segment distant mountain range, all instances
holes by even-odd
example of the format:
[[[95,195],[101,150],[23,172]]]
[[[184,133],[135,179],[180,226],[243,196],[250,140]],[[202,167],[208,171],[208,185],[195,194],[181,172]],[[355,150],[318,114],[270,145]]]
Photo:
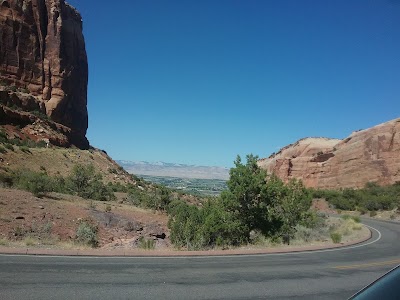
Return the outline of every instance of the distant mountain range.
[[[181,178],[204,179],[216,179],[227,180],[229,177],[229,169],[224,167],[212,166],[203,166],[180,164],[176,163],[156,162],[136,161],[117,160],[117,163],[123,167],[127,172],[137,175],[155,176],[176,177]]]

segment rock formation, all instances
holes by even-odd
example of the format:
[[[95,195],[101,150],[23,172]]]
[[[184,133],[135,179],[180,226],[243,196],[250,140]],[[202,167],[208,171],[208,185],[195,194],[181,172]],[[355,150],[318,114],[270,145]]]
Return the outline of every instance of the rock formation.
[[[387,185],[400,181],[400,118],[376,126],[371,128],[354,132],[347,138],[343,140],[320,138],[306,138],[283,148],[279,152],[259,161],[259,166],[276,175],[285,181],[295,178],[300,179],[309,187],[333,189],[350,187],[355,188],[363,187],[368,182],[375,182],[381,185]]]
[[[0,102],[5,106],[12,105],[26,111],[37,111],[47,114],[53,121],[70,128],[68,138],[70,143],[82,148],[87,148],[89,144],[85,136],[88,125],[87,104],[87,93],[88,69],[84,38],[82,32],[82,22],[80,14],[72,7],[63,0],[0,0],[0,85],[9,87],[0,91]],[[4,124],[9,110],[3,109],[0,113]]]

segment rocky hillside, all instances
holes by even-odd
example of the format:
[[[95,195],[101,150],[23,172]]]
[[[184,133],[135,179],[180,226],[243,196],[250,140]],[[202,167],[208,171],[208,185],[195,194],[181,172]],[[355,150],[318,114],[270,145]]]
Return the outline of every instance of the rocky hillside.
[[[279,152],[258,161],[259,166],[287,181],[293,178],[301,179],[307,187],[324,188],[328,189],[352,187],[357,188],[362,187],[368,182],[375,182],[382,185],[392,184],[400,180],[400,119],[396,119],[371,128],[354,132],[348,137],[342,140],[323,138],[305,138],[283,148]]]
[[[80,14],[72,7],[63,0],[0,0],[0,125],[10,124],[22,127],[33,126],[37,120],[36,116],[40,114],[47,115],[49,119],[47,126],[64,136],[61,146],[67,146],[74,145],[83,149],[89,149],[89,143],[85,136],[88,125],[87,102],[87,91],[88,69],[84,38],[82,32],[82,22]],[[51,135],[39,138],[48,138],[57,145],[58,138],[51,140]]]

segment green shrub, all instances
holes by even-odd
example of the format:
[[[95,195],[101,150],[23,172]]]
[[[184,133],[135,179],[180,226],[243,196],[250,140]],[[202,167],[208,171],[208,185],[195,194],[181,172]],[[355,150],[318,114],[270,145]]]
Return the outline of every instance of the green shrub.
[[[2,130],[0,130],[0,142],[3,143],[7,143],[8,141],[8,137],[6,133]]]
[[[0,153],[6,153],[7,151],[6,147],[5,149],[1,144],[0,147]]]
[[[29,90],[25,87],[20,87],[18,90],[23,93],[29,93]]]
[[[314,196],[316,195],[321,196],[322,193],[328,202],[338,209],[347,210],[357,210],[361,212],[361,214],[367,213],[367,211],[386,210],[391,210],[397,206],[399,206],[400,192],[400,184],[395,184],[388,186],[380,186],[375,183],[366,183],[365,188],[354,190],[356,189],[346,189],[333,191],[331,190],[311,190]]]
[[[3,146],[9,150],[14,151],[14,148],[12,144],[7,144],[9,143],[6,144]]]
[[[47,143],[45,141],[41,140],[37,142],[36,145],[37,148],[43,148],[47,147]]]
[[[66,180],[66,184],[70,193],[74,193],[83,198],[104,201],[111,200],[115,200],[115,196],[112,190],[103,183],[101,174],[96,172],[93,165],[91,164],[86,166],[84,165],[75,165],[70,176]]]
[[[365,215],[368,211],[365,207],[357,207],[358,212],[359,211],[361,215]]]
[[[22,170],[15,173],[17,187],[31,192],[37,197],[41,197],[48,192],[52,191],[53,189],[52,181],[50,177],[43,173],[38,173],[28,170]]]
[[[10,174],[1,172],[0,175],[0,186],[5,187],[12,187],[14,184],[14,176]]]
[[[78,243],[88,245],[92,247],[97,247],[99,242],[98,241],[98,226],[89,221],[84,221],[79,224],[79,225],[76,232],[76,237],[75,239]]]
[[[154,187],[149,191],[140,188],[132,185],[127,188],[129,190],[128,195],[128,199],[133,205],[141,207],[146,208],[157,210],[166,211],[170,202],[172,201],[172,196],[170,190],[164,187]]]
[[[340,233],[334,232],[330,234],[331,240],[332,238],[333,243],[337,243],[336,244],[341,242],[342,236]]]
[[[106,185],[114,192],[120,192],[127,193],[129,188],[128,187],[127,185],[124,185],[119,182],[115,183],[110,182]]]
[[[8,86],[7,89],[7,90],[15,92],[17,91],[17,87],[14,85],[10,85],[12,86]]]
[[[31,153],[31,152],[28,146],[23,145],[19,147],[20,150],[25,153]]]
[[[369,216],[371,217],[375,217],[377,214],[377,212],[375,211],[370,211]]]
[[[36,110],[35,111],[31,111],[30,113],[41,119],[46,120],[50,120],[49,116],[46,114],[40,111]]]
[[[242,164],[239,155],[235,162],[235,167],[230,170],[230,178],[227,184],[228,190],[222,192],[220,197],[207,200],[201,208],[178,201],[172,201],[168,206],[169,221],[168,225],[171,231],[170,237],[173,244],[179,248],[184,247],[191,250],[214,247],[238,246],[253,241],[251,233],[258,232],[267,239],[273,237],[285,235],[291,237],[295,234],[295,226],[299,224],[308,224],[316,227],[318,223],[317,216],[309,212],[311,204],[311,196],[300,181],[293,180],[286,184],[276,176],[267,176],[266,172],[258,167],[256,156],[248,155],[246,164]]]

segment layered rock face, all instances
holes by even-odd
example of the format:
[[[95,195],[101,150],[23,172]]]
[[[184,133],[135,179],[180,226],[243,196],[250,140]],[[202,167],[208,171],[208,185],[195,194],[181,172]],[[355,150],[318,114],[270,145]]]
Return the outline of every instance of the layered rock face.
[[[11,103],[20,107],[24,110],[37,110],[45,113],[54,121],[71,129],[69,135],[70,143],[82,148],[87,148],[89,144],[85,136],[88,125],[87,98],[88,69],[84,38],[82,32],[82,22],[80,14],[72,7],[63,0],[0,0],[0,79],[3,84],[14,87],[14,91],[0,91],[0,99],[3,104]],[[15,88],[23,90],[25,101],[21,101],[21,93],[15,93]],[[30,102],[28,106],[22,104]]]
[[[259,160],[259,166],[287,181],[293,178],[301,179],[307,187],[333,189],[350,187],[355,188],[361,188],[368,182],[375,182],[381,185],[393,184],[400,181],[400,119],[396,119],[371,128],[354,132],[347,138],[343,140],[320,138],[306,138],[281,149],[278,153],[272,155],[268,158]]]

